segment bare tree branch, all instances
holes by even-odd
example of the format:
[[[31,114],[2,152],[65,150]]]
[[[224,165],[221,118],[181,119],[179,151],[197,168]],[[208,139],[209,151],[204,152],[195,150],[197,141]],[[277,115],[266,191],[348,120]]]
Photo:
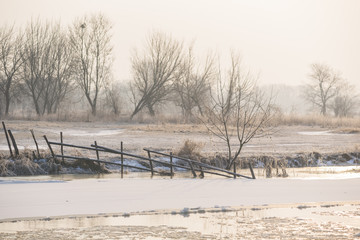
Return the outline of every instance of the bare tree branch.
[[[112,26],[107,18],[101,14],[86,16],[75,21],[70,29],[70,39],[71,47],[75,61],[75,76],[76,82],[84,94],[91,108],[91,112],[95,117],[97,108],[97,104],[99,93],[109,79],[112,65],[112,52],[113,48],[111,44],[111,32]]]
[[[14,95],[16,95],[20,80],[20,68],[23,63],[23,58],[21,57],[22,45],[22,34],[20,31],[16,33],[14,27],[8,27],[6,25],[0,28],[0,90],[3,94],[5,99],[5,115],[9,114],[10,103]]]
[[[320,109],[320,113],[325,116],[327,113],[328,106],[330,101],[337,95],[341,87],[343,80],[340,74],[335,72],[328,66],[324,64],[318,64],[316,63],[311,65],[311,72],[309,76],[310,82],[305,86],[304,93],[305,99],[311,103],[315,106]]]
[[[231,57],[231,65],[229,70],[226,75],[222,75],[220,70],[217,78],[216,87],[216,91],[211,91],[211,96],[212,102],[207,108],[202,121],[210,132],[225,142],[227,147],[228,154],[228,162],[226,167],[229,169],[234,163],[240,154],[244,146],[253,138],[259,134],[261,130],[265,127],[271,118],[271,109],[272,97],[266,99],[262,93],[256,88],[256,79],[251,75],[249,71],[245,71],[241,65],[240,56],[232,52]],[[234,145],[232,141],[236,141],[236,146],[233,150]]]

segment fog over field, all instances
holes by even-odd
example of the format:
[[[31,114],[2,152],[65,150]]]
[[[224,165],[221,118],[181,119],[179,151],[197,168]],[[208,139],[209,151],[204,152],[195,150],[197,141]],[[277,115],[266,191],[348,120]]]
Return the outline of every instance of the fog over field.
[[[195,40],[197,51],[204,55],[208,50],[214,51],[223,55],[227,54],[230,48],[240,50],[246,63],[255,71],[261,73],[261,84],[279,83],[293,85],[300,85],[304,82],[309,71],[309,65],[314,62],[326,63],[341,71],[348,80],[359,87],[359,81],[360,71],[358,67],[360,48],[358,44],[360,37],[358,26],[359,18],[358,10],[360,2],[353,0],[344,1],[332,0],[301,1],[297,0],[290,1],[280,0],[266,1],[262,0],[250,1],[245,0],[237,1],[181,1],[172,1],[158,0],[150,1],[134,0],[113,1],[83,0],[47,1],[37,0],[25,1],[17,0],[11,1],[1,0],[0,23],[15,24],[22,26],[32,18],[38,18],[52,20],[60,20],[65,24],[69,24],[77,17],[97,12],[101,12],[107,16],[114,25],[114,40],[116,60],[115,69],[118,79],[127,80],[131,79],[131,65],[129,58],[133,48],[141,45],[146,34],[153,29],[173,34],[176,39],[188,41]]]

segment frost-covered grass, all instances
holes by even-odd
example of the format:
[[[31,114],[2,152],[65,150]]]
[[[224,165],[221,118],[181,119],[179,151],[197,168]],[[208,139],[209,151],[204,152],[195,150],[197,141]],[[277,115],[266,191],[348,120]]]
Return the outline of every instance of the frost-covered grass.
[[[98,165],[93,162],[77,160],[69,161],[67,160],[63,162],[61,159],[52,158],[48,153],[42,152],[39,157],[33,152],[29,150],[24,150],[17,156],[11,157],[7,155],[0,155],[0,176],[26,176],[37,175],[60,174],[66,174],[70,173],[74,174],[105,173],[110,173],[103,165]]]
[[[271,124],[277,126],[281,126],[285,125],[290,126],[294,125],[301,126],[319,126],[333,128],[341,128],[346,129],[351,131],[349,132],[360,132],[360,116],[350,117],[341,117],[343,118],[328,116],[324,116],[317,114],[300,115],[296,114],[277,114],[273,119]]]

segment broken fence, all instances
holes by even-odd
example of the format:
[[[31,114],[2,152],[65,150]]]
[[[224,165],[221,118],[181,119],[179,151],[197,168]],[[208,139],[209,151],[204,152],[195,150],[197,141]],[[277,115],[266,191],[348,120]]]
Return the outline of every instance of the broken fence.
[[[96,141],[89,147],[63,143],[62,133],[60,133],[61,142],[49,141],[45,135],[44,138],[53,157],[60,158],[64,161],[64,159],[70,159],[81,160],[120,166],[121,177],[123,177],[124,171],[124,167],[150,172],[152,177],[154,174],[165,175],[173,177],[177,169],[183,169],[191,172],[194,178],[198,176],[202,178],[207,174],[221,176],[231,178],[235,178],[240,177],[250,179],[256,179],[251,165],[249,162],[249,168],[251,173],[251,177],[236,173],[236,166],[233,172],[225,169],[220,168],[194,160],[174,155],[170,152],[169,154],[145,148],[144,149],[147,153],[149,157],[146,157],[130,153],[124,151],[123,146],[123,142],[121,142],[120,150],[113,149],[105,146],[98,145]],[[96,159],[92,158],[66,155],[64,153],[64,147],[87,150],[92,151],[96,153]],[[101,160],[99,156],[99,152],[104,152],[120,156],[120,162],[116,162]],[[124,157],[128,157],[127,161],[145,162],[150,167],[142,166],[136,166],[124,163]],[[60,146],[61,154],[55,154],[52,146]],[[155,159],[152,155],[168,157],[169,161],[159,160],[161,159]],[[159,171],[154,166],[156,164],[168,168],[168,170]]]
[[[49,141],[45,135],[43,136],[51,153],[54,158],[60,158],[64,164],[65,159],[81,160],[120,166],[121,178],[123,178],[124,171],[124,167],[150,172],[152,177],[154,174],[165,175],[173,177],[177,169],[183,169],[191,172],[194,178],[198,176],[202,178],[207,174],[221,176],[229,178],[235,178],[240,177],[250,179],[255,179],[254,171],[250,162],[249,166],[251,177],[236,173],[236,167],[234,162],[233,171],[220,168],[194,160],[174,155],[170,152],[169,154],[145,148],[143,150],[147,152],[147,157],[125,152],[123,148],[123,143],[121,141],[120,150],[113,149],[103,146],[98,145],[96,141],[89,147],[63,143],[63,135],[60,131],[60,142]],[[64,147],[94,151],[96,154],[96,159],[87,157],[64,155]],[[20,154],[14,137],[11,130],[7,130],[4,122],[2,122],[11,157],[14,156],[11,145],[11,142],[14,148],[15,156]],[[104,152],[120,156],[120,162],[113,162],[100,159],[99,152]],[[124,163],[124,157],[128,157],[126,161],[147,162],[149,167],[145,165],[141,166],[136,166]],[[39,147],[36,139],[33,130],[30,131],[36,146],[37,153],[37,157],[40,157]],[[60,146],[60,154],[56,154],[51,146]],[[154,166],[154,164],[168,168],[168,170],[157,170]],[[154,155],[168,158],[169,161],[160,160],[153,157]],[[36,157],[35,152],[33,152],[34,158]],[[173,162],[176,158],[177,162]]]

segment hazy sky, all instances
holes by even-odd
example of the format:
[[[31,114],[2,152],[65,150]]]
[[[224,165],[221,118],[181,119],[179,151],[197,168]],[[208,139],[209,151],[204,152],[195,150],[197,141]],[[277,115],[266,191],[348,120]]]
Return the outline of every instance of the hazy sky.
[[[75,18],[90,13],[103,12],[114,23],[114,40],[116,59],[114,68],[118,79],[127,79],[131,77],[129,60],[131,52],[134,47],[141,47],[147,34],[152,30],[157,30],[172,34],[175,38],[189,42],[195,40],[195,46],[200,56],[205,56],[207,49],[225,56],[232,49],[239,50],[242,55],[244,63],[254,71],[260,73],[260,84],[281,83],[293,85],[301,84],[306,81],[310,64],[316,62],[325,63],[342,72],[344,77],[350,82],[360,88],[360,1],[354,0],[246,0],[229,1],[223,0],[216,1],[206,0],[72,0],[0,0],[0,24],[16,24],[22,26],[33,17],[56,20],[60,19],[65,24],[71,23]]]

